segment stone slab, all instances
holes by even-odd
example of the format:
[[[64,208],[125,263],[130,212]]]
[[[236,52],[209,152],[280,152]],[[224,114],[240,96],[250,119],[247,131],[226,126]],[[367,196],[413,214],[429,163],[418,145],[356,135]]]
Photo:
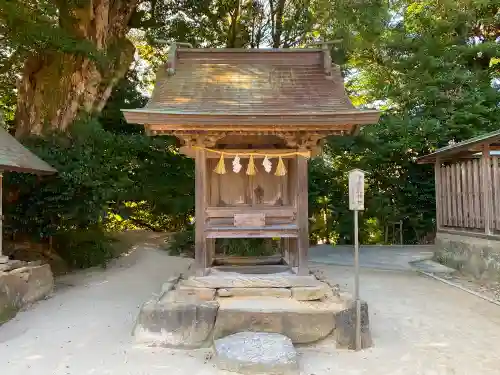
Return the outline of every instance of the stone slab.
[[[250,296],[261,297],[269,297],[290,298],[292,294],[290,289],[282,288],[222,288],[217,290],[217,295],[220,297],[246,297]]]
[[[307,301],[320,300],[329,296],[330,288],[326,285],[322,285],[314,287],[295,287],[291,288],[291,294],[294,299],[301,301]]]
[[[299,370],[297,360],[297,354],[290,338],[277,333],[249,332],[240,332],[215,341],[215,358],[216,364],[220,369],[245,374],[293,375],[299,375]]]
[[[207,288],[197,288],[181,285],[179,285],[179,290],[196,295],[197,296],[202,300],[209,301],[214,299],[215,297],[216,291],[215,289]]]
[[[223,288],[268,288],[272,287],[279,288],[286,288],[302,286],[317,286],[321,284],[315,277],[310,275],[306,276],[288,275],[279,274],[271,275],[265,275],[249,274],[245,275],[241,274],[224,275],[222,272],[221,274],[198,277],[191,277],[185,280],[181,280],[181,285],[193,287],[203,287],[216,289]]]
[[[52,293],[54,286],[54,279],[49,265],[43,265],[32,267],[24,267],[16,269],[10,272],[0,272],[0,316],[4,316],[7,311],[10,318],[16,311],[48,296]]]
[[[170,296],[164,301],[150,300],[142,306],[133,333],[137,342],[152,346],[159,346],[186,349],[192,349],[211,346],[213,329],[217,314],[218,306],[217,302],[213,301],[203,301],[195,296],[185,296],[181,298],[177,291],[173,290],[163,297]]]
[[[252,332],[258,332],[279,333],[287,336],[295,343],[305,344],[314,342],[324,338],[331,334],[335,326],[335,312],[345,309],[343,305],[333,306],[326,305],[316,306],[310,303],[297,301],[293,299],[288,299],[268,297],[254,298],[231,298],[219,300],[220,305],[214,331],[214,338],[221,338],[235,333],[247,331]]]

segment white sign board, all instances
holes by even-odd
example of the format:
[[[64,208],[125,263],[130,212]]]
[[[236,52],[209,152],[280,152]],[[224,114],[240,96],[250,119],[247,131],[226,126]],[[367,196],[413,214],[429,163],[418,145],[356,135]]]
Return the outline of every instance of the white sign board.
[[[349,210],[364,210],[364,174],[366,173],[359,169],[355,169],[349,172]]]

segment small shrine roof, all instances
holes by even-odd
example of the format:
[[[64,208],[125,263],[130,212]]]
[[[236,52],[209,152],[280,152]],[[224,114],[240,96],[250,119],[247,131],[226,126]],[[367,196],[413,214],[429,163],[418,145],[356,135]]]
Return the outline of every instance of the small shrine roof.
[[[485,133],[478,136],[440,148],[429,154],[422,156],[417,159],[417,164],[427,164],[434,163],[438,160],[444,161],[447,160],[476,157],[481,155],[483,146],[488,144],[491,151],[490,150],[490,155],[498,155],[498,151],[500,150],[500,130],[496,130],[496,131]]]
[[[358,125],[376,123],[379,117],[379,111],[355,109],[345,91],[343,78],[339,67],[331,64],[331,60],[322,49],[203,49],[177,48],[169,63],[159,69],[153,94],[145,108],[123,111],[128,122],[145,124],[147,129],[154,132],[177,130],[215,130],[228,126],[235,130],[276,127],[304,130],[314,127],[324,130],[330,129],[352,131]]]
[[[26,148],[5,130],[0,127],[0,171],[4,171],[27,172],[37,174],[52,174],[58,172],[54,168]]]

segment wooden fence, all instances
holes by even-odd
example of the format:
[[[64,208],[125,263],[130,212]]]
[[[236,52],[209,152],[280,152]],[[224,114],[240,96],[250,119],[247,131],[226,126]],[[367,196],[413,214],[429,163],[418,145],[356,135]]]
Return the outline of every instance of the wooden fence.
[[[445,228],[469,231],[491,233],[500,232],[500,159],[495,156],[485,158],[480,158],[465,160],[459,160],[447,165],[436,165],[436,204],[438,228]]]

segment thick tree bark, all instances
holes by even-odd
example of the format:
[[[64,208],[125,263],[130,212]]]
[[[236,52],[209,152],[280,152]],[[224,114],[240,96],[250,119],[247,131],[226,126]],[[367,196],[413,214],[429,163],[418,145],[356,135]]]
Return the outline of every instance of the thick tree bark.
[[[40,134],[47,128],[53,130],[66,130],[76,117],[80,110],[90,113],[101,111],[110,95],[113,87],[125,74],[133,60],[134,46],[126,37],[129,28],[128,24],[138,4],[138,0],[95,0],[90,2],[83,8],[68,8],[67,1],[59,0],[59,24],[63,30],[76,38],[91,42],[97,52],[104,56],[104,64],[98,65],[96,59],[82,53],[75,54],[56,51],[41,51],[34,53],[26,59],[18,86],[16,121],[16,136],[20,137],[31,134]]]

